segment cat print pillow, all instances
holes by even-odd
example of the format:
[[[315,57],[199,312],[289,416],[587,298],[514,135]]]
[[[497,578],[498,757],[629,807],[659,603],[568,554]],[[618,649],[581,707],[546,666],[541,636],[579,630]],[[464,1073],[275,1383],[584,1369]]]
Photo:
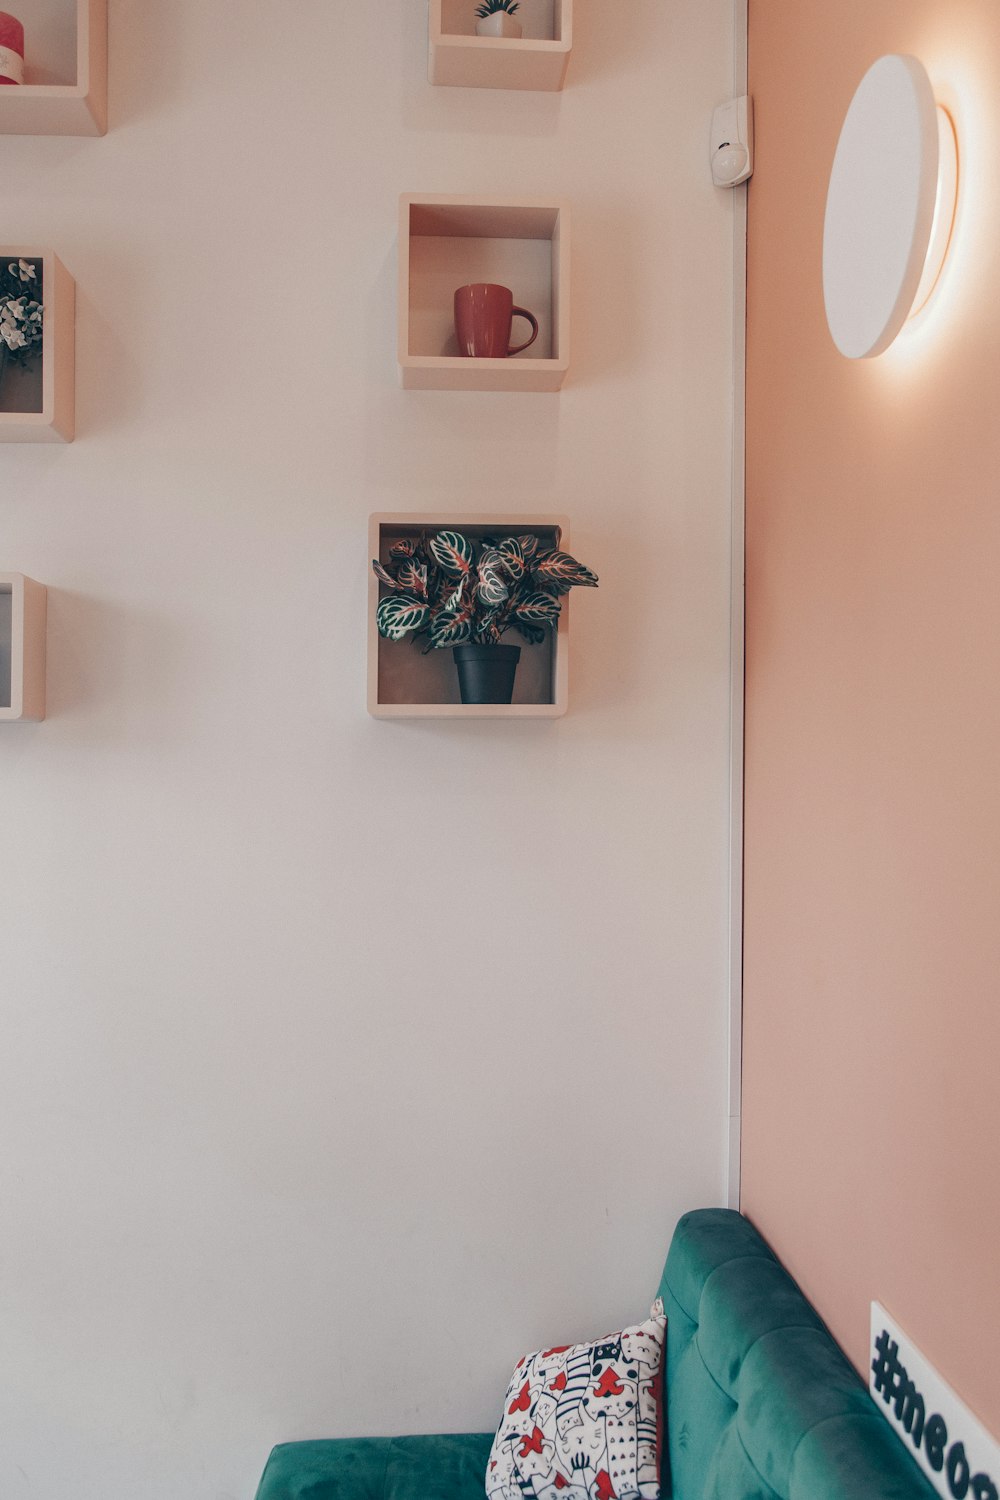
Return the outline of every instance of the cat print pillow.
[[[663,1413],[662,1364],[666,1325],[660,1301],[656,1301],[648,1321],[591,1344],[555,1347],[523,1357],[515,1368],[505,1399],[502,1418],[492,1447],[486,1478],[487,1500],[659,1500]]]

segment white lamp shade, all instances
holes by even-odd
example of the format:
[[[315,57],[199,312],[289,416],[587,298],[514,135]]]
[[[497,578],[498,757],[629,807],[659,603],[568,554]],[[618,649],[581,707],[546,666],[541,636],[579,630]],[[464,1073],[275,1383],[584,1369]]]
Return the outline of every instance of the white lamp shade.
[[[939,170],[938,113],[930,81],[921,63],[911,56],[887,55],[878,60],[864,76],[847,113],[838,144],[829,187],[824,228],[823,277],[827,318],[836,347],[848,358],[874,357],[889,347],[910,314],[923,275],[934,222]]]

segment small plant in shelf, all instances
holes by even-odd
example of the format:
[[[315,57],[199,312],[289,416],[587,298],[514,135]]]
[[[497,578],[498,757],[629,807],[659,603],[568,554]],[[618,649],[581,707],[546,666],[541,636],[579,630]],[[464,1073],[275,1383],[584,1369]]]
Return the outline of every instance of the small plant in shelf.
[[[395,542],[385,564],[373,559],[374,573],[385,590],[376,607],[376,625],[382,638],[400,642],[408,636],[426,637],[425,652],[451,647],[454,652],[463,704],[510,703],[521,647],[504,643],[504,635],[511,628],[530,644],[542,644],[548,631],[557,628],[563,596],[573,587],[597,587],[598,577],[566,552],[541,545],[538,536],[530,533],[502,538],[485,537],[477,544],[455,531],[445,530]]]
[[[476,8],[476,15],[480,18],[477,22],[477,33],[481,36],[516,38],[522,38],[522,26],[513,18],[519,7],[519,0],[485,0]]]
[[[0,376],[7,362],[17,364],[24,368],[41,354],[43,335],[43,307],[36,294],[40,291],[37,266],[23,258],[0,267]]]

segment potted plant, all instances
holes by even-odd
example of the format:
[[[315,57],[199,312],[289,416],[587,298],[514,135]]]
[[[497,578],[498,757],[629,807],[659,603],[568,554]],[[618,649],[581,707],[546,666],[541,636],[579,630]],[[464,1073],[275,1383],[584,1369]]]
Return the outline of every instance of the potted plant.
[[[483,0],[476,10],[476,15],[480,18],[477,22],[477,35],[484,36],[514,38],[522,38],[522,26],[513,18],[519,7],[519,0]]]
[[[378,601],[375,620],[381,637],[399,642],[409,635],[426,637],[425,652],[452,647],[458,672],[461,701],[466,704],[511,703],[520,647],[503,641],[510,628],[531,644],[540,644],[559,621],[561,598],[574,586],[597,587],[598,577],[566,552],[542,546],[537,535],[529,534],[472,541],[456,531],[444,530],[433,535],[401,540],[392,545],[387,563],[373,560],[373,569],[385,592]]]
[[[40,291],[36,264],[20,259],[0,266],[0,380],[8,363],[20,365],[23,370],[41,354],[43,337],[43,307],[36,294]]]

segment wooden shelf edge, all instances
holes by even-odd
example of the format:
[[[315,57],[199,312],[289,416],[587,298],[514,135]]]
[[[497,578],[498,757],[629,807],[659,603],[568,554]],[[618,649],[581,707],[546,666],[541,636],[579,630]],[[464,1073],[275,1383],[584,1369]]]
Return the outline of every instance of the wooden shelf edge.
[[[507,373],[513,370],[541,373],[566,373],[569,367],[567,359],[541,358],[518,360],[514,357],[502,358],[476,358],[457,356],[439,356],[404,353],[400,356],[400,363],[406,368],[448,371],[456,373]]]
[[[29,427],[16,422],[8,427],[0,427],[0,445],[63,443],[70,443],[74,439],[57,430],[51,422],[35,427]]]
[[[572,44],[563,40],[524,38],[499,38],[449,33],[441,33],[438,37],[432,38],[432,46],[458,50],[497,51],[526,55],[560,55],[570,53]]]
[[[556,394],[563,388],[568,372],[568,360],[533,360],[515,364],[510,360],[472,360],[444,357],[401,355],[399,359],[400,379],[404,390],[473,391],[492,393]]]
[[[46,718],[46,665],[47,587],[18,572],[0,572],[0,592],[11,595],[11,656],[10,705],[0,707],[0,722],[40,722]]]
[[[568,709],[563,705],[512,704],[508,705],[419,704],[412,705],[397,704],[369,705],[369,714],[376,719],[541,719],[550,720],[563,717]]]
[[[372,543],[377,535],[377,528],[384,526],[411,526],[415,528],[453,528],[462,526],[489,529],[500,527],[519,527],[524,530],[559,530],[564,542],[568,538],[569,517],[562,513],[462,512],[429,512],[421,510],[405,512],[372,512],[369,517],[369,538]]]
[[[22,258],[41,262],[43,269],[43,301],[46,311],[43,336],[43,406],[41,412],[20,412],[0,413],[0,443],[73,442],[75,434],[75,282],[57,255],[51,249],[0,245],[0,260]]]
[[[54,136],[104,136],[107,130],[107,0],[77,0],[77,82],[72,84],[28,84],[0,89],[0,134]]]
[[[461,209],[465,207],[504,210],[539,209],[569,215],[571,199],[563,197],[521,197],[509,195],[486,195],[407,192],[400,195],[400,209],[416,206],[440,207]]]
[[[435,86],[473,88],[519,92],[560,92],[564,89],[573,43],[573,0],[555,0],[554,35],[537,37],[489,37],[474,33],[445,31],[443,0],[428,0],[428,81]]]
[[[379,584],[373,573],[369,575],[367,636],[368,670],[367,711],[375,719],[554,719],[564,717],[568,710],[569,655],[569,599],[564,599],[553,646],[552,677],[553,701],[494,705],[469,705],[437,702],[407,703],[380,702],[378,698],[379,662],[379,638],[375,622],[375,609],[379,595]],[[502,530],[553,533],[556,546],[569,549],[570,519],[563,513],[521,514],[508,512],[468,513],[417,512],[371,512],[368,531],[369,557],[379,556],[383,530],[456,529],[479,533]]]

